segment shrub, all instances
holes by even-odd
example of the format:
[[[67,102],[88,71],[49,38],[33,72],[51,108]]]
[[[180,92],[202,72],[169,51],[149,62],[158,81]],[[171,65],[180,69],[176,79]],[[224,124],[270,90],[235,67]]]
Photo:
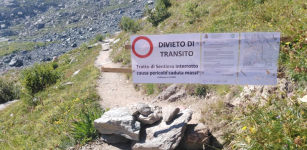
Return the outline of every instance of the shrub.
[[[53,66],[48,63],[38,64],[37,62],[35,65],[29,68],[27,68],[23,71],[21,73],[21,82],[23,85],[31,95],[35,95],[33,94],[37,93],[45,88],[50,85],[56,83],[59,78],[60,80],[60,73],[53,69]]]
[[[0,80],[0,104],[9,101],[16,99],[18,99],[20,96],[20,91],[19,87],[12,82],[8,81],[3,81],[1,78]]]
[[[140,25],[137,20],[134,20],[128,17],[124,16],[123,16],[119,24],[119,27],[123,30],[127,32],[131,32],[135,33],[141,29]]]
[[[207,92],[207,87],[208,89],[207,85],[197,84],[187,84],[185,87],[186,90],[188,95],[192,95],[201,97],[205,97]]]
[[[158,26],[158,24],[166,19],[170,16],[170,13],[168,11],[168,7],[172,6],[171,5],[170,1],[168,0],[160,0],[156,1],[156,6],[154,10],[147,9],[149,8],[146,5],[146,13],[148,16],[147,20],[151,23],[152,23],[153,26]]]
[[[52,68],[54,69],[58,68],[58,63],[56,62],[52,62]]]
[[[95,40],[98,41],[102,41],[104,38],[105,37],[100,34],[98,34],[95,36]]]
[[[196,3],[189,2],[185,3],[185,10],[183,14],[185,16],[188,18],[189,18],[189,23],[192,24],[193,24],[196,19],[200,17],[200,12],[198,11],[198,7],[197,3]]]
[[[154,93],[155,89],[154,88],[154,84],[150,83],[149,84],[145,84],[145,90],[148,96],[149,95],[150,95]]]
[[[79,121],[74,121],[73,126],[73,134],[76,140],[78,140],[79,143],[83,144],[91,140],[96,138],[99,134],[95,128],[93,124],[95,119],[97,119],[101,117],[103,115],[104,111],[101,110],[99,106],[89,109],[88,107],[84,106],[84,107],[79,115],[79,117],[82,119]]]

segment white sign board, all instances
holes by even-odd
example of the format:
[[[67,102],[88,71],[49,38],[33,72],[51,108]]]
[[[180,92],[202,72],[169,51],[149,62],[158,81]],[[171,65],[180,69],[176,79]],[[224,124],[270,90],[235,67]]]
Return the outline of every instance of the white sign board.
[[[255,32],[253,33],[241,33],[241,45],[240,50],[239,69],[239,73],[238,84],[244,85],[248,84],[249,85],[277,85],[277,67],[279,53],[280,39],[280,32],[267,32],[263,33],[259,32]]]
[[[254,32],[252,33],[215,33],[193,34],[150,35],[142,36],[130,36],[133,77],[133,83],[190,83],[213,84],[270,85],[277,85],[277,68],[280,40],[280,33],[276,32]]]
[[[239,40],[239,33],[206,33],[202,35],[202,48],[201,63],[202,67],[201,84],[237,84],[237,76],[238,62]]]
[[[133,82],[136,83],[199,83],[200,77],[200,38],[200,34],[173,34],[171,35],[157,35],[135,36],[130,36],[131,46],[132,67],[133,73]]]

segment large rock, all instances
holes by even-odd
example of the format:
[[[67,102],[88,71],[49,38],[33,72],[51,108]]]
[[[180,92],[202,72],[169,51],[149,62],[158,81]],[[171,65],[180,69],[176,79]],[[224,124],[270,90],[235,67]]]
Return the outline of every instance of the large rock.
[[[177,147],[184,134],[187,124],[191,119],[193,112],[192,110],[187,109],[185,110],[184,110],[171,121],[171,122],[167,123],[163,121],[160,121],[146,128],[142,128],[140,139],[140,141],[132,143],[132,149],[135,150],[172,150]]]
[[[167,100],[167,101],[172,102],[174,102],[181,98],[186,96],[186,95],[185,91],[181,91],[175,94],[170,96]]]
[[[126,107],[121,107],[123,108],[114,108],[104,113],[104,115],[100,118],[95,120],[94,123],[94,127],[102,134],[115,134],[120,135],[128,139],[139,141],[140,123],[136,121],[135,117],[131,116],[130,111],[130,109]]]
[[[3,0],[3,3],[5,7],[10,7],[11,8],[18,7],[18,5],[17,1],[13,0]]]
[[[43,23],[37,23],[36,26],[37,29],[40,29],[45,27],[45,24]]]
[[[137,107],[138,112],[142,114],[143,115],[149,115],[151,113],[151,109],[148,104],[143,103],[139,103],[138,102]]]
[[[14,58],[10,61],[9,66],[19,67],[23,65],[23,60],[16,58]]]
[[[201,123],[197,124],[195,124],[187,125],[187,127],[183,138],[180,143],[180,147],[184,148],[188,150],[196,150],[203,149],[203,147],[211,147],[207,145],[210,145],[211,134],[208,127]]]
[[[166,100],[172,95],[176,93],[177,88],[177,84],[173,84],[170,86],[156,97],[157,100]]]
[[[168,122],[172,120],[173,118],[174,117],[178,114],[180,110],[179,108],[171,107],[164,107],[162,111],[163,117],[163,121]]]
[[[158,121],[162,118],[161,110],[155,110],[154,112],[146,116],[147,115],[144,115],[140,114],[137,118],[137,120],[144,124],[152,124]]]
[[[120,135],[112,134],[102,134],[101,137],[102,140],[108,143],[114,143],[112,144],[119,143],[126,143],[130,141],[126,138]]]
[[[1,24],[0,27],[2,29],[6,29],[7,27],[7,25],[5,24]]]

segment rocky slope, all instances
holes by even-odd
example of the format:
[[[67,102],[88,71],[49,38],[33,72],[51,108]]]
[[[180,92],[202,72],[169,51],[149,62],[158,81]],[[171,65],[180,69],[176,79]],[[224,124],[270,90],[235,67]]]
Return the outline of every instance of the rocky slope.
[[[100,34],[104,35],[108,33],[112,34],[120,30],[118,26],[119,22],[124,15],[133,18],[141,18],[146,4],[153,8],[152,1],[140,0],[51,0],[33,0],[29,1],[19,0],[0,0],[0,48],[2,42],[41,42],[52,43],[43,47],[36,46],[33,51],[18,51],[0,58],[0,73],[13,68],[22,68],[30,65],[36,62],[49,61],[55,56],[58,56],[69,51],[94,37],[95,35]]]

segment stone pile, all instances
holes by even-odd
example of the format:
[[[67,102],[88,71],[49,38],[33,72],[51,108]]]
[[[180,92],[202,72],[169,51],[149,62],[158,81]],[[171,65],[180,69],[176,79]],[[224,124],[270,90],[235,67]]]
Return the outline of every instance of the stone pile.
[[[102,117],[94,121],[95,128],[102,134],[101,139],[108,143],[130,143],[132,150],[142,150],[146,149],[153,150],[173,150],[179,146],[186,149],[202,149],[204,145],[210,144],[210,137],[211,135],[208,129],[203,125],[188,125],[188,123],[192,117],[193,111],[189,109],[182,109],[174,107],[166,107],[162,108],[158,106],[153,106],[143,103],[140,103],[120,108],[114,108],[104,113]]]

